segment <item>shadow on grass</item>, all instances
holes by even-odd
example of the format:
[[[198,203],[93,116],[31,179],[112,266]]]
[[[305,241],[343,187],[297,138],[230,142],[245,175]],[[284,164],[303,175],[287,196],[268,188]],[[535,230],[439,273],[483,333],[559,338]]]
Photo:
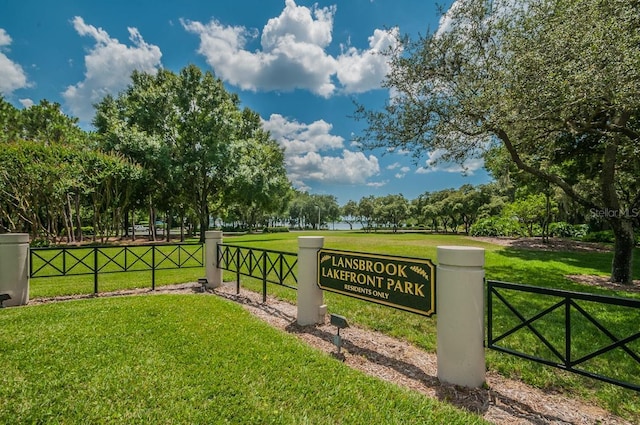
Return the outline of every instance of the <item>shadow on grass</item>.
[[[610,276],[613,252],[581,252],[559,251],[544,251],[509,247],[487,254],[486,274],[488,279],[563,289],[593,292],[594,285],[578,284],[567,279],[567,275],[585,275]],[[640,279],[640,250],[635,249],[634,253],[633,270],[634,279]],[[597,292],[610,293],[616,290],[595,287]]]
[[[379,352],[374,348],[353,342],[345,335],[342,346],[343,353],[339,354],[334,350],[329,353],[332,357],[347,364],[349,363],[343,352],[349,353],[349,357],[364,359],[371,364],[390,369],[395,371],[411,381],[419,383],[423,393],[431,393],[427,389],[432,389],[438,399],[454,406],[479,415],[484,415],[492,405],[510,415],[537,419],[538,423],[549,423],[560,422],[562,418],[554,415],[540,412],[536,406],[517,400],[505,393],[489,388],[469,388],[440,382],[437,376],[428,373],[418,366],[408,361],[394,357]],[[216,294],[238,303],[250,306],[260,310],[270,316],[280,318],[287,324],[283,329],[288,333],[294,335],[304,335],[329,343],[333,341],[334,333],[328,331],[320,325],[301,326],[297,324],[296,317],[278,305],[266,304],[248,296],[225,293]],[[378,376],[367,368],[371,375]],[[370,339],[375,339],[375,335],[371,335]]]

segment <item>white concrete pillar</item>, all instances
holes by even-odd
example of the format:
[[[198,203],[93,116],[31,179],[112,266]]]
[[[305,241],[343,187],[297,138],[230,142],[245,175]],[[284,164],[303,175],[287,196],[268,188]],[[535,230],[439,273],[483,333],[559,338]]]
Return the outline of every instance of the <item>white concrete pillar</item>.
[[[205,264],[207,283],[207,288],[216,288],[222,285],[223,281],[223,269],[218,268],[217,249],[217,245],[223,242],[223,231],[205,231]]]
[[[8,234],[0,234],[0,294],[8,294],[12,298],[2,303],[5,307],[22,305],[26,305],[29,300],[29,234],[10,233]]]
[[[300,236],[298,239],[298,273],[297,306],[297,323],[300,325],[310,325],[320,323],[324,323],[326,312],[326,306],[323,301],[323,292],[317,284],[318,272],[317,251],[323,247],[324,241],[324,237],[318,236]]]
[[[437,374],[439,381],[469,387],[481,387],[485,381],[484,316],[484,270],[485,250],[481,248],[457,246],[438,246],[437,251],[438,263],[436,285],[437,329]]]

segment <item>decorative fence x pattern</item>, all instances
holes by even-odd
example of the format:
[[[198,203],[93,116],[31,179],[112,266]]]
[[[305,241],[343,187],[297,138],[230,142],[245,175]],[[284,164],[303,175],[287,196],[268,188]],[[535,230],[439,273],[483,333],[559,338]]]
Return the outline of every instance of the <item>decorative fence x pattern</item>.
[[[616,322],[636,323],[640,329],[640,300],[551,289],[489,280],[487,284],[488,332],[488,344],[489,348],[631,389],[640,392],[640,381],[630,382],[619,379],[615,376],[640,377],[640,330],[627,335],[619,335],[621,326],[616,326]],[[522,293],[534,295],[517,298]]]

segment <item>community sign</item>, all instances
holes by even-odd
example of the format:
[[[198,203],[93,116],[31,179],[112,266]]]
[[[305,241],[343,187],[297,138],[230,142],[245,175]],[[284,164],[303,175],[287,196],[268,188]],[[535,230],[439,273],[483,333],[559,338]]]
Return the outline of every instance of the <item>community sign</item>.
[[[389,256],[343,251],[320,249],[318,253],[318,285],[321,289],[353,297],[423,315],[430,316],[435,313],[435,265],[428,259],[419,259]]]

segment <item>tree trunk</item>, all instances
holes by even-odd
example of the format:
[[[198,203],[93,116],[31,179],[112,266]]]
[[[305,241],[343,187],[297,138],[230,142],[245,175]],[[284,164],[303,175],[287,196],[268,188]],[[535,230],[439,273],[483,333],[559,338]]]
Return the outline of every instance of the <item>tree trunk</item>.
[[[632,283],[632,272],[633,250],[635,245],[633,223],[629,218],[623,217],[613,217],[610,221],[615,238],[614,253],[612,263],[611,282],[629,285]]]
[[[203,205],[202,207],[201,205],[200,224],[200,233],[199,242],[204,244],[205,240],[205,233],[207,229],[208,231],[209,225],[209,210],[207,205]]]
[[[80,211],[80,196],[77,192],[75,195],[75,212],[77,222],[76,225],[76,241],[81,242],[83,242],[82,223]]]
[[[172,221],[172,215],[170,211],[168,211],[166,215],[166,218],[164,228],[165,233],[167,242],[170,242],[170,232]]]
[[[155,242],[155,209],[153,205],[153,201],[150,196],[149,201],[149,222],[148,226],[149,230],[148,233],[149,241],[151,241]]]

